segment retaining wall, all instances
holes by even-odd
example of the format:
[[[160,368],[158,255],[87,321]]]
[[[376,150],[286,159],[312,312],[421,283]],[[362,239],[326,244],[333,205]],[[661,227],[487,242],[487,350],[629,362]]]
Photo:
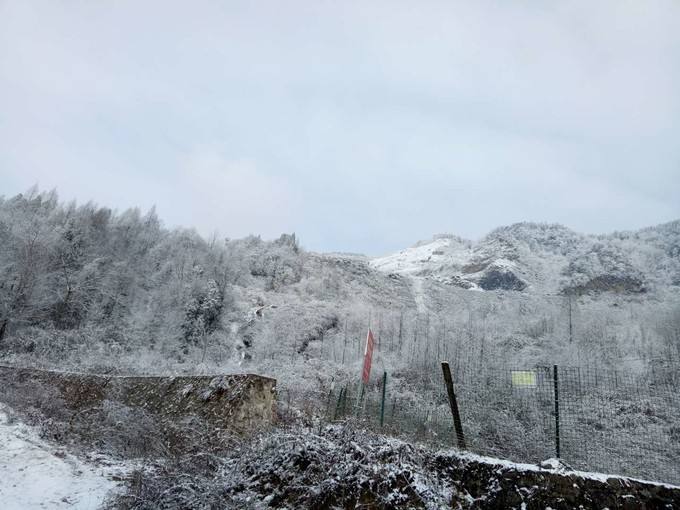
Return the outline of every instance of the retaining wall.
[[[55,390],[68,408],[76,412],[95,407],[106,400],[119,402],[127,406],[142,408],[146,411],[164,418],[179,418],[192,415],[198,416],[217,428],[243,432],[270,425],[274,420],[275,391],[276,381],[271,378],[250,374],[211,376],[112,376],[62,372],[4,366],[0,366],[0,401],[3,394],[3,389],[16,385],[33,388],[38,392],[46,389]]]

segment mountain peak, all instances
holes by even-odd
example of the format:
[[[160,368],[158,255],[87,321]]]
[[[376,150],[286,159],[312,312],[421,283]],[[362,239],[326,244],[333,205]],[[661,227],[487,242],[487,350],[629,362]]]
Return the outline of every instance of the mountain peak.
[[[383,271],[424,277],[466,288],[479,288],[487,290],[530,290],[546,293],[605,291],[626,292],[644,292],[650,287],[676,286],[680,280],[680,220],[630,233],[615,233],[597,236],[578,233],[560,224],[552,223],[520,222],[496,228],[475,243],[451,234],[441,234],[392,255],[371,259],[371,266]]]

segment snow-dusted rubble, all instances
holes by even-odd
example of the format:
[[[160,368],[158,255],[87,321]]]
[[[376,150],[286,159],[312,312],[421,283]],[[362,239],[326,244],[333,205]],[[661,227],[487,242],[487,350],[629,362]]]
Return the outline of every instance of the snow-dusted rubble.
[[[418,508],[426,509],[455,508],[463,509],[538,508],[570,509],[575,508],[629,508],[621,506],[622,501],[633,502],[643,508],[652,503],[655,508],[665,508],[664,504],[675,504],[680,497],[680,488],[601,474],[571,471],[554,459],[548,462],[548,468],[527,464],[520,464],[453,450],[435,450],[343,425],[333,425],[317,429],[294,428],[288,431],[276,431],[239,450],[226,465],[223,473],[226,490],[231,500],[249,508]]]

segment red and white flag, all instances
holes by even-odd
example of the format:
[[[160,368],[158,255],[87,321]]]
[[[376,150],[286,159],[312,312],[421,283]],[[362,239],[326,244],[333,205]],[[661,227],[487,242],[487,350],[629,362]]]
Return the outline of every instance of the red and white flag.
[[[364,356],[364,362],[362,376],[362,380],[364,384],[368,384],[370,375],[374,345],[374,338],[372,332],[369,327],[366,342],[366,346]]]

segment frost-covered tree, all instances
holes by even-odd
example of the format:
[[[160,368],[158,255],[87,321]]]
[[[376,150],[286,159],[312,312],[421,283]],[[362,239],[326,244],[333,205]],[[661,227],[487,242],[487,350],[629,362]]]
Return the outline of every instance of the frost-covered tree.
[[[206,335],[213,332],[218,326],[223,304],[222,294],[217,284],[214,280],[210,279],[202,289],[192,297],[186,307],[185,317],[185,321],[182,327],[185,339],[196,343]]]

